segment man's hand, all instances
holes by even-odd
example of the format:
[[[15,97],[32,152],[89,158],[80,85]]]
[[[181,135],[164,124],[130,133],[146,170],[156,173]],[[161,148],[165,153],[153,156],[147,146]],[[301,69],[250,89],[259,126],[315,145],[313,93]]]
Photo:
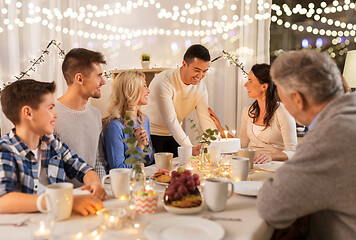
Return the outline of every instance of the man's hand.
[[[267,154],[260,153],[256,155],[255,158],[254,163],[259,164],[263,163],[267,163],[271,161],[272,161],[272,156],[268,154]]]
[[[94,196],[100,200],[105,200],[107,199],[107,195],[105,191],[105,190],[101,184],[102,183],[96,182],[94,182],[89,185],[86,185],[81,188],[81,190],[87,190],[91,192],[93,196]]]
[[[92,195],[74,195],[73,198],[73,211],[85,216],[89,215],[94,214],[98,211],[103,208],[103,205],[101,201],[97,198]]]
[[[198,156],[200,153],[201,146],[199,144],[198,146],[194,146],[192,149],[192,155],[194,156]]]

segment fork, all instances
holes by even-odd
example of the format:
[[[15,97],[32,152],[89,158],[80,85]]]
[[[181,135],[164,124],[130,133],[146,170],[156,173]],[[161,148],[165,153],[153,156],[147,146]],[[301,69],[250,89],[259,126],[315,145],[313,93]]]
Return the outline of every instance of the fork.
[[[14,226],[16,227],[28,225],[27,224],[28,219],[27,218],[25,219],[20,221],[16,223],[0,223],[0,226]]]
[[[231,221],[243,221],[239,218],[231,218],[221,217],[217,217],[210,215],[212,216],[204,216],[202,217],[213,221],[216,220]]]

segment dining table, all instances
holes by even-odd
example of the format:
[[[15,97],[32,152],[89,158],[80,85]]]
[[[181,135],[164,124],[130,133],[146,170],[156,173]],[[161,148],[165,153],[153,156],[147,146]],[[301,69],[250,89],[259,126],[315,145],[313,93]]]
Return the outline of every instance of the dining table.
[[[148,214],[135,214],[135,217],[125,222],[122,228],[118,229],[99,229],[100,219],[99,215],[83,216],[73,212],[69,219],[55,222],[52,231],[50,239],[66,240],[71,239],[99,239],[103,240],[118,239],[141,239],[149,239],[145,233],[145,229],[153,222],[157,220],[168,221],[174,221],[175,218],[186,217],[188,222],[191,219],[201,220],[205,219],[218,224],[223,228],[224,232],[222,239],[229,240],[265,240],[270,239],[273,233],[274,229],[265,222],[259,215],[257,209],[257,197],[234,193],[232,197],[228,199],[225,210],[220,212],[213,212],[209,211],[207,206],[204,206],[201,212],[189,215],[177,215],[166,211],[163,205],[163,190],[166,187],[156,183],[154,188],[159,194],[159,199],[156,213]],[[25,214],[0,214],[0,239],[8,240],[15,239],[20,240],[31,239],[31,230],[27,225],[25,221],[33,217],[46,217],[46,213],[27,213]],[[265,170],[257,168],[249,172],[248,180],[253,181],[264,181],[269,178],[273,178],[274,171]],[[113,198],[111,191],[107,190],[109,199],[103,202],[104,208],[122,207],[122,201]],[[152,165],[145,168],[146,175],[151,177],[156,171],[156,167]],[[74,194],[81,194],[81,190],[75,189]]]

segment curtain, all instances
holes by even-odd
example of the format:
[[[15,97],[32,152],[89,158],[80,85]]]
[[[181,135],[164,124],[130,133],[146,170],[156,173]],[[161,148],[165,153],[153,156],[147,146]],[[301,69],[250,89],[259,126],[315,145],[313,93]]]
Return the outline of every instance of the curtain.
[[[68,52],[71,48],[82,47],[101,52],[106,56],[107,63],[104,70],[141,68],[141,54],[146,53],[151,55],[151,67],[165,67],[172,68],[181,65],[184,52],[191,44],[200,43],[206,46],[210,51],[212,58],[220,56],[223,50],[237,53],[247,72],[254,63],[269,62],[269,33],[271,0],[234,0],[182,1],[146,0],[110,1],[36,0],[22,1],[0,0],[0,44],[1,48],[0,77],[1,83],[16,81],[15,77],[32,66],[30,61],[39,57],[50,41],[54,39],[61,43],[60,48]],[[232,129],[238,129],[242,108],[250,103],[243,85],[245,81],[240,70],[223,59],[211,63],[211,68],[205,80],[209,94],[209,104],[219,117],[222,124],[227,125]],[[30,78],[42,81],[55,81],[58,86],[54,97],[60,97],[67,88],[61,70],[61,59],[58,55],[59,50],[52,45],[49,55],[45,55],[43,64],[35,66],[37,72],[29,71]],[[103,91],[102,99],[91,101],[105,116],[107,101],[111,90],[109,80]],[[1,115],[2,135],[12,127],[3,115]],[[188,132],[190,127],[185,124]]]

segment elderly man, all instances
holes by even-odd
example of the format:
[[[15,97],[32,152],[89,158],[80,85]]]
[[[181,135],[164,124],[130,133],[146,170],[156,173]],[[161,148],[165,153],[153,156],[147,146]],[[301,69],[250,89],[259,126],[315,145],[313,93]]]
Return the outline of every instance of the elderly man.
[[[285,107],[300,124],[308,126],[310,130],[298,146],[294,157],[283,165],[276,173],[274,179],[267,180],[258,194],[258,209],[261,217],[274,227],[278,229],[286,228],[302,217],[308,217],[310,222],[307,239],[354,239],[356,235],[356,188],[352,185],[355,181],[356,163],[356,149],[355,145],[356,135],[356,94],[344,94],[339,70],[333,60],[328,56],[315,51],[292,51],[279,56],[272,65],[271,75],[277,86],[279,95]]]

